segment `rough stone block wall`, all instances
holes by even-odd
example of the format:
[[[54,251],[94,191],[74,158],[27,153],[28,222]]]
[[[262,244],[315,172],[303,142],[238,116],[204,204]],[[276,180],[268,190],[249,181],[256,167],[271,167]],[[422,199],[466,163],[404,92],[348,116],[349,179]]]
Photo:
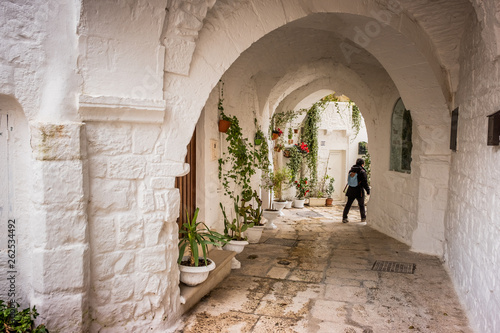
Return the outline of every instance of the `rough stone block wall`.
[[[123,330],[159,332],[167,328],[175,318],[179,304],[178,271],[176,261],[178,252],[176,239],[178,231],[176,220],[179,210],[179,191],[174,188],[176,175],[187,173],[188,167],[183,163],[169,160],[169,147],[164,144],[165,140],[159,125],[135,125],[123,123],[88,123],[86,128],[89,180],[89,219],[91,252],[90,256],[91,278],[90,314],[92,321],[91,332]]]
[[[446,215],[446,228],[445,233],[447,240],[446,257],[455,286],[468,311],[471,324],[477,332],[500,332],[500,265],[500,207],[499,203],[500,193],[500,173],[498,169],[500,162],[500,147],[487,146],[487,115],[500,110],[500,67],[497,61],[492,61],[490,50],[493,40],[484,40],[483,26],[471,16],[471,21],[462,40],[460,58],[461,71],[459,88],[457,93],[456,104],[459,108],[458,133],[458,151],[452,155],[449,208]]]

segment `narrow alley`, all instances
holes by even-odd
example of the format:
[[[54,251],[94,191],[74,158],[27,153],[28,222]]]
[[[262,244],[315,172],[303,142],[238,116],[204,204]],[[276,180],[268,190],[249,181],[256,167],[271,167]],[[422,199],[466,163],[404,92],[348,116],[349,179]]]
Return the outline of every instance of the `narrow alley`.
[[[408,246],[378,232],[359,220],[359,210],[353,209],[350,214],[350,223],[341,223],[342,205],[331,207],[320,207],[285,210],[285,216],[277,221],[277,230],[265,231],[259,243],[248,245],[243,252],[237,255],[243,267],[235,271],[181,319],[182,325],[177,332],[340,332],[346,333],[425,332],[472,332],[452,285],[451,281],[439,258],[411,252]],[[398,269],[404,269],[406,273],[378,271],[374,270],[375,263],[381,261],[402,263],[410,265],[392,266]]]

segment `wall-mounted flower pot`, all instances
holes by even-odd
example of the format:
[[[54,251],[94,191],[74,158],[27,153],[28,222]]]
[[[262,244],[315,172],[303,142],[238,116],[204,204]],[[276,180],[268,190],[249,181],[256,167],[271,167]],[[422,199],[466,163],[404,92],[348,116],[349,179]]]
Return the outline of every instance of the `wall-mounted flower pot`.
[[[284,157],[289,158],[290,156],[290,150],[284,150],[284,155],[283,153]]]
[[[279,138],[279,134],[277,133],[272,133],[272,140],[277,140]]]
[[[219,121],[219,132],[226,133],[229,128],[231,124],[231,122],[227,120],[221,119]]]
[[[300,131],[298,129],[294,129],[294,133],[296,134]]]
[[[261,145],[262,141],[262,139],[254,139],[254,143],[256,146]]]

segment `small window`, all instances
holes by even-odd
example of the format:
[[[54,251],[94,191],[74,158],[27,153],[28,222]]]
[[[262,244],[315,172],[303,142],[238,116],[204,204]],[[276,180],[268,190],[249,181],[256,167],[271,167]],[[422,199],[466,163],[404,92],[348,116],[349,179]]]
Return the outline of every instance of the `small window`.
[[[392,116],[391,129],[391,141],[390,164],[390,170],[406,173],[411,173],[412,131],[412,119],[409,110],[406,109],[401,98],[399,98],[394,107]]]

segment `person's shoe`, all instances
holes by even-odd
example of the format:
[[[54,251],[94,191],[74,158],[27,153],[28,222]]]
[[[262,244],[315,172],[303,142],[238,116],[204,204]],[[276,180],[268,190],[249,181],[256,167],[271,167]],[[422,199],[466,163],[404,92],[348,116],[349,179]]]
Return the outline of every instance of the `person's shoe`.
[[[365,222],[366,220],[366,216],[365,218],[361,218],[361,222]]]
[[[349,222],[347,218],[343,218],[342,223],[348,223]]]

